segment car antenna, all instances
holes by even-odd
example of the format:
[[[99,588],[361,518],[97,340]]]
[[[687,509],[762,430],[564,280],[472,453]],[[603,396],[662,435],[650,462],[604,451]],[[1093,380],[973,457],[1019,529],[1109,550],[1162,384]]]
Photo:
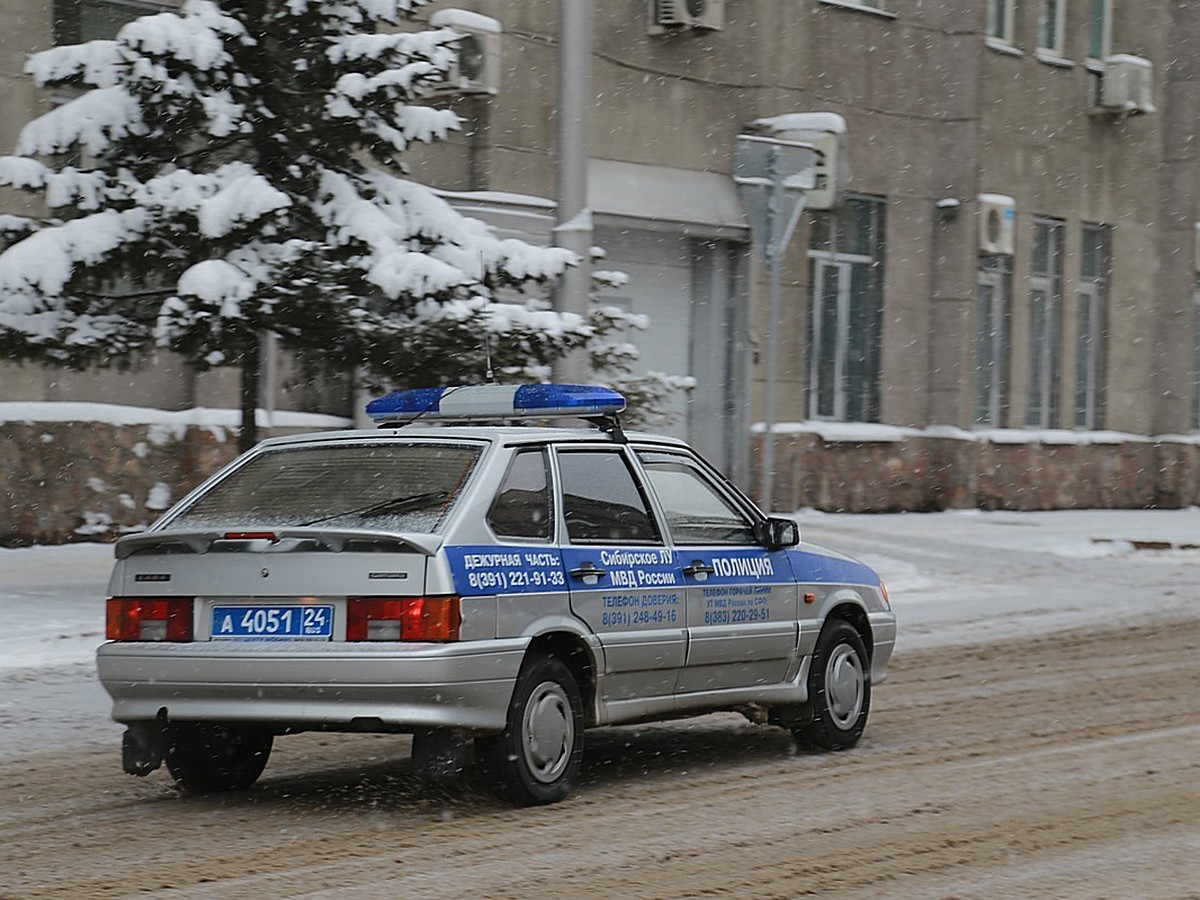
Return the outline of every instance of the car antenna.
[[[486,364],[485,377],[486,384],[497,384],[494,372],[491,353],[490,342],[490,333],[487,328],[487,322],[484,323],[483,340]],[[482,252],[480,252],[481,279],[486,275],[486,266],[484,256]]]
[[[493,384],[497,383],[494,372],[493,367],[490,345],[490,334],[485,328],[483,339],[486,363],[485,378],[486,383]]]

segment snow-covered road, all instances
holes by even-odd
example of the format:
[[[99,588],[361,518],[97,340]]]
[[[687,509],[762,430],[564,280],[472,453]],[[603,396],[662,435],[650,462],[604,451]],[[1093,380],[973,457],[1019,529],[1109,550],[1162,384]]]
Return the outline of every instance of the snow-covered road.
[[[902,627],[889,681],[878,688],[863,744],[844,755],[798,754],[788,733],[730,714],[589,732],[580,787],[565,803],[538,810],[511,809],[471,782],[441,790],[412,777],[406,736],[306,734],[279,739],[264,778],[244,796],[180,798],[163,770],[139,780],[120,773],[119,733],[92,670],[111,548],[94,546],[0,550],[0,832],[0,896],[310,897],[555,898],[571,894],[663,899],[688,896],[1005,897],[1195,897],[1200,791],[1200,588],[1200,510],[1174,512],[962,513],[860,517],[800,513],[805,536],[867,559],[887,577]]]
[[[805,540],[825,544],[863,559],[883,574],[901,625],[897,653],[935,646],[978,642],[1092,624],[1171,616],[1200,616],[1200,509],[1133,511],[1065,511],[1030,513],[958,511],[934,514],[834,515],[805,511],[797,513]],[[0,757],[70,736],[70,740],[118,740],[120,729],[108,720],[107,698],[92,676],[93,649],[103,640],[103,601],[112,559],[111,547],[95,543],[67,546],[0,550]],[[1169,549],[1137,549],[1153,545]]]

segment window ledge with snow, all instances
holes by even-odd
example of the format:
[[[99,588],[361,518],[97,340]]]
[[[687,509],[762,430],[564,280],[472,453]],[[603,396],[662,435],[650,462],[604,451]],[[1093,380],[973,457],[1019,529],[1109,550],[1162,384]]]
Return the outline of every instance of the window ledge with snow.
[[[1148,436],[1122,432],[1058,429],[984,428],[969,430],[947,425],[932,425],[922,429],[871,423],[807,420],[775,423],[771,431],[778,436],[813,434],[828,443],[897,443],[914,438],[935,438],[1001,445],[1033,444],[1048,445],[1104,445],[1160,443],[1200,444],[1200,434],[1183,435],[1177,434]],[[764,422],[753,423],[751,429],[754,434],[763,434]]]
[[[1048,65],[1065,68],[1073,68],[1077,64],[1073,61],[1065,58],[1052,50],[1044,49],[1038,49],[1035,55],[1037,60]]]
[[[858,11],[879,16],[885,18],[893,19],[897,18],[897,13],[850,0],[820,0],[824,5],[831,6]]]
[[[1009,42],[995,37],[988,37],[985,42],[988,48],[1001,54],[1019,57],[1025,55],[1023,51]]]

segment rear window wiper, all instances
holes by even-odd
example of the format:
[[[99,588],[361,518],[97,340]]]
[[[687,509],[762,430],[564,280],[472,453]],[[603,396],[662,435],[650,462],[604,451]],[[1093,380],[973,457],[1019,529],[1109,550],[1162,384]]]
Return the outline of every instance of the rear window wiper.
[[[345,516],[357,515],[364,518],[377,515],[419,508],[447,498],[449,491],[441,490],[394,497],[361,507],[328,514],[300,523],[298,527],[305,527]]]

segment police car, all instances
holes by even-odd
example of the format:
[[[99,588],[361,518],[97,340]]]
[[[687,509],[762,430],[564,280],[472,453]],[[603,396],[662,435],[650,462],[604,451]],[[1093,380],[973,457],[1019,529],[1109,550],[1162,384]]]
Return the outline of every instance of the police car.
[[[118,540],[107,602],[106,641],[97,651],[99,678],[113,700],[112,718],[124,725],[124,770],[142,776],[165,764],[181,790],[204,793],[247,788],[260,776],[277,736],[308,731],[411,733],[415,769],[436,779],[455,775],[474,758],[490,780],[519,804],[544,804],[566,797],[578,776],[587,728],[725,710],[751,711],[792,732],[807,749],[842,750],[856,745],[866,725],[873,686],[884,679],[897,628],[884,586],[872,569],[839,554],[800,542],[795,521],[767,516],[681,440],[621,430],[622,396],[596,385],[487,385],[390,393],[367,406],[380,428],[265,440],[187,496],[146,532]],[[584,419],[593,427],[547,427],[544,421],[561,415]]]

